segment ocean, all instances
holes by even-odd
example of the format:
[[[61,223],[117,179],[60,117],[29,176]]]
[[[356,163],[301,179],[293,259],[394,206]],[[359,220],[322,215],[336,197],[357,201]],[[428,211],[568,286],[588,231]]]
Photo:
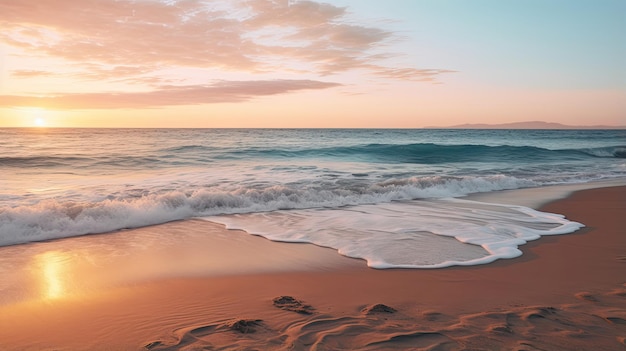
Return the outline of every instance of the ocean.
[[[626,130],[582,130],[312,129],[21,129],[0,129],[0,246],[25,245],[29,243],[147,226],[198,217],[276,241],[312,243],[338,250],[342,255],[364,259],[373,268],[431,268],[488,263],[496,259],[520,256],[518,246],[544,235],[571,233],[585,225],[571,221],[558,214],[543,213],[526,207],[469,201],[461,197],[469,194],[626,178]]]

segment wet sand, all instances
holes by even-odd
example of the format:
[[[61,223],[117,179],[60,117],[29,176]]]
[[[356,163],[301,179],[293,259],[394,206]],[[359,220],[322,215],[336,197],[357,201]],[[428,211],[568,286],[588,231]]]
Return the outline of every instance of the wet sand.
[[[547,204],[540,210],[567,215],[568,219],[584,223],[587,227],[573,234],[545,237],[521,247],[525,255],[515,259],[498,261],[489,265],[428,270],[376,270],[367,268],[364,262],[339,256],[332,250],[305,244],[276,243],[201,221],[184,221],[135,230],[140,232],[192,232],[213,233],[217,239],[204,244],[211,248],[216,271],[173,269],[164,274],[124,275],[139,263],[122,259],[99,268],[74,269],[70,281],[98,280],[99,275],[112,275],[99,285],[94,283],[70,293],[71,289],[58,287],[54,296],[54,285],[47,280],[40,297],[0,305],[0,350],[190,350],[194,349],[343,350],[405,350],[618,350],[626,347],[626,186],[578,191],[567,198]],[[181,252],[177,259],[183,268],[195,265],[185,259],[198,254]],[[169,256],[162,267],[171,267],[173,259]]]

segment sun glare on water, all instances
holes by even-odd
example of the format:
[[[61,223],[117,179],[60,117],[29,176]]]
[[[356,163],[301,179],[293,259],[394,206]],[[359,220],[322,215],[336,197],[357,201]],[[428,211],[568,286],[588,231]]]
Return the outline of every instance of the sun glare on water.
[[[42,296],[47,299],[57,299],[63,297],[66,292],[65,283],[67,271],[66,264],[69,258],[67,254],[57,251],[49,251],[35,257],[35,263],[36,271],[40,272],[39,280],[40,280],[42,287]]]

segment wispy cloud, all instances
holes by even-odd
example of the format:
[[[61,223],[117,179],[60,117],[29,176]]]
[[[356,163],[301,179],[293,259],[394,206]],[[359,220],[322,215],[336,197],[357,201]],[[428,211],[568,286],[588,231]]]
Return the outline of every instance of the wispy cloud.
[[[45,76],[51,76],[55,74],[53,72],[38,70],[16,70],[12,72],[11,71],[11,75],[15,77],[22,78],[40,77]]]
[[[452,73],[457,72],[453,70],[437,69],[426,69],[404,68],[391,68],[379,66],[372,66],[371,68],[374,74],[383,77],[392,79],[405,80],[434,81],[436,77],[442,74],[447,73]]]
[[[47,96],[24,96],[0,95],[0,107],[29,106],[45,106],[52,109],[108,109],[131,108],[152,108],[166,106],[247,101],[255,97],[281,94],[300,90],[321,89],[339,86],[341,84],[307,80],[269,80],[267,81],[224,81],[209,85],[175,86],[164,86],[152,91],[117,93],[113,92],[95,93],[66,93]]]
[[[273,74],[274,78],[293,73],[305,74],[307,78],[335,75],[347,71],[358,69],[386,79],[405,80],[432,80],[438,75],[450,71],[404,67],[386,67],[384,61],[394,54],[384,53],[386,45],[397,38],[393,32],[372,26],[351,23],[346,8],[314,1],[260,0],[192,0],[148,1],[126,0],[59,0],[52,3],[39,0],[2,0],[0,4],[0,42],[17,48],[32,55],[54,58],[72,64],[74,77],[79,80],[117,81],[152,86],[155,90],[151,93],[125,93],[151,107],[147,97],[160,95],[163,88],[158,85],[172,81],[158,76],[163,69],[182,68],[251,74]],[[79,106],[78,97],[98,99],[107,94],[69,94],[64,97],[46,98],[48,102],[73,101]],[[22,69],[10,73],[15,78],[28,78],[46,75],[44,71]],[[272,80],[271,87],[295,81],[285,80]],[[256,91],[241,95],[248,99],[261,93]],[[337,86],[328,83],[318,82],[316,88]],[[209,86],[213,93],[218,91],[216,86]],[[175,91],[184,92],[186,88],[182,86]],[[223,100],[210,98],[206,102]]]

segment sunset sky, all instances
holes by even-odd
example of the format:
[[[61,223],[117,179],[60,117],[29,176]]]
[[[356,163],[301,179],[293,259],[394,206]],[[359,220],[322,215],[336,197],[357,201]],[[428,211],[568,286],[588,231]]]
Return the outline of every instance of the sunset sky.
[[[0,127],[40,126],[65,127],[362,127],[413,128],[471,123],[502,123],[537,120],[575,125],[626,125],[626,0],[333,0],[315,1],[293,0],[0,0]]]

